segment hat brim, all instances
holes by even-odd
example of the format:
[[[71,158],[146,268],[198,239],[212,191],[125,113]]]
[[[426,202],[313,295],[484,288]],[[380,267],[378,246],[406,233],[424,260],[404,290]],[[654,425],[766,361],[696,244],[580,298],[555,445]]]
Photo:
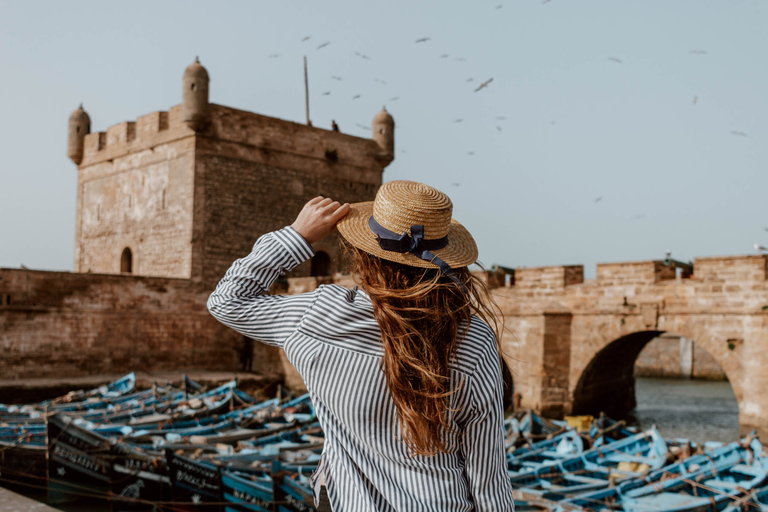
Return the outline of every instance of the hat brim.
[[[433,263],[421,259],[410,253],[401,253],[383,250],[379,245],[376,236],[371,230],[368,223],[373,211],[373,201],[351,204],[349,213],[337,223],[337,228],[340,234],[352,245],[368,253],[386,260],[421,268],[438,268]],[[476,262],[478,255],[477,246],[469,231],[455,219],[451,219],[451,223],[448,230],[448,243],[446,247],[431,252],[453,268],[465,267]]]

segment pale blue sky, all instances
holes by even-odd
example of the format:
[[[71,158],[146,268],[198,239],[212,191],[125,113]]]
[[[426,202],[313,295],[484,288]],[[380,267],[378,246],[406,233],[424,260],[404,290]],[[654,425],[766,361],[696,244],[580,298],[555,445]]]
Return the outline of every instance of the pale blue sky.
[[[212,102],[300,122],[304,119],[302,55],[309,58],[312,121],[326,127],[334,118],[344,132],[367,137],[372,116],[385,104],[396,120],[397,159],[385,170],[384,180],[409,179],[426,182],[448,193],[455,203],[454,215],[476,236],[482,263],[515,266],[584,264],[587,276],[595,275],[594,263],[661,258],[667,248],[679,259],[716,255],[753,253],[755,241],[768,246],[768,34],[768,2],[762,0],[684,1],[512,0],[352,2],[250,1],[246,2],[146,1],[119,2],[0,2],[0,114],[0,266],[69,270],[73,269],[77,178],[76,167],[66,158],[66,127],[69,114],[82,100],[95,131],[180,102],[182,70],[198,55],[210,73]],[[489,86],[476,94],[472,89],[492,76]]]

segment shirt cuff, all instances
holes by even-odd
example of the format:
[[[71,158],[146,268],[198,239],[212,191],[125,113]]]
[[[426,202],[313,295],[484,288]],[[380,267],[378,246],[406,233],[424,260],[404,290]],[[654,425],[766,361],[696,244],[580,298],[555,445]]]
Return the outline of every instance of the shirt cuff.
[[[273,233],[278,242],[284,247],[294,260],[297,265],[309,259],[315,255],[315,251],[297,231],[290,226],[286,227]]]

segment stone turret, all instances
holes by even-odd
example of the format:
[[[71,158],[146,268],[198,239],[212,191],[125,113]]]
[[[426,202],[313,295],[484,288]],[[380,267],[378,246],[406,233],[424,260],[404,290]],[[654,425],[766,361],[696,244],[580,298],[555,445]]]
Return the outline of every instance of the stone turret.
[[[198,58],[196,57],[195,61],[190,65],[186,69],[183,76],[183,91],[181,120],[190,128],[196,131],[200,131],[206,127],[210,121],[209,88],[209,76],[207,71],[200,63]]]
[[[381,111],[374,116],[372,124],[373,138],[382,149],[386,155],[391,157],[390,160],[394,157],[395,150],[394,143],[394,127],[395,125],[393,117],[388,112],[384,106]]]
[[[68,136],[67,155],[76,165],[80,164],[83,158],[84,150],[84,139],[86,135],[90,133],[90,117],[81,105],[70,115],[68,125]]]

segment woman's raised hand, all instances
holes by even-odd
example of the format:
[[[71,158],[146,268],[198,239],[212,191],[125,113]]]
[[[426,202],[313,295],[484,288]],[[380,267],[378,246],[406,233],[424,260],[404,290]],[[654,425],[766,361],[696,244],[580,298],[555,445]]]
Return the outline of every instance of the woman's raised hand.
[[[335,229],[336,223],[348,213],[350,209],[350,205],[346,203],[342,205],[336,201],[318,196],[307,202],[291,226],[310,244],[314,243],[321,240],[327,236]]]

